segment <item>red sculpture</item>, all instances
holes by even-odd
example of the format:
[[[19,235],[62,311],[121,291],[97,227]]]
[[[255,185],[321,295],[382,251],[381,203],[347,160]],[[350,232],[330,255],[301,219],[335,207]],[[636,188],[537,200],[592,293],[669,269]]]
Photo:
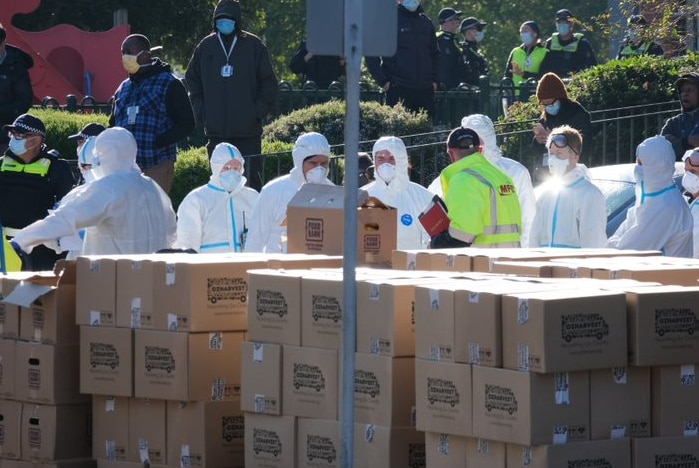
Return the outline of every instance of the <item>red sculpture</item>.
[[[31,13],[39,7],[41,0],[0,0],[0,20],[7,32],[7,42],[17,46],[32,56],[34,65],[30,72],[34,93],[35,102],[40,102],[45,96],[52,96],[61,103],[65,103],[66,94],[75,94],[79,102],[88,93],[98,102],[107,102],[112,96],[119,83],[127,76],[122,66],[120,48],[123,39],[130,34],[130,27],[125,25],[116,27],[104,32],[93,33],[80,30],[73,26],[62,24],[40,32],[29,32],[18,29],[12,25],[12,18],[18,13]]]

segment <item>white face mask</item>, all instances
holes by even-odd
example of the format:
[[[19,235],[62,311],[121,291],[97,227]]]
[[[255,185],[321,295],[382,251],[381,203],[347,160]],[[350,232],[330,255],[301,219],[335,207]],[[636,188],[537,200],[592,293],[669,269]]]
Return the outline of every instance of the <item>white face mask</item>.
[[[15,155],[20,156],[27,152],[26,143],[26,139],[18,139],[11,137],[8,145],[10,149]]]
[[[699,176],[693,173],[689,172],[685,172],[682,178],[682,185],[684,189],[688,192],[693,195],[699,193]]]
[[[384,163],[377,167],[376,171],[378,175],[384,182],[389,183],[395,178],[396,172],[396,166],[392,164],[388,163]]]
[[[305,173],[305,178],[308,183],[319,184],[323,183],[326,179],[327,169],[322,166],[318,166]]]
[[[237,170],[229,169],[231,170],[224,171],[219,174],[219,180],[221,187],[228,192],[231,192],[238,188],[243,182],[243,176]]]
[[[562,177],[567,171],[569,163],[568,159],[561,159],[556,156],[549,154],[548,160],[549,170],[551,174],[555,177]]]

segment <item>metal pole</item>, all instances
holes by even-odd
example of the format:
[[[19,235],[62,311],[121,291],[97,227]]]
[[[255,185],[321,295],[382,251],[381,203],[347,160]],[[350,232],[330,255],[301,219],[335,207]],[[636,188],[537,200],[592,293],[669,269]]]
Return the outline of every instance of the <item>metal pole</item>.
[[[362,40],[362,4],[364,0],[344,0],[344,55],[346,63],[346,79],[345,156],[345,175],[344,179],[345,193],[344,205],[345,221],[344,229],[343,296],[343,327],[341,349],[341,379],[342,397],[340,403],[340,467],[345,468],[354,468],[354,380],[356,340],[356,282],[355,269],[357,261],[357,204],[359,131],[360,71],[363,47]]]

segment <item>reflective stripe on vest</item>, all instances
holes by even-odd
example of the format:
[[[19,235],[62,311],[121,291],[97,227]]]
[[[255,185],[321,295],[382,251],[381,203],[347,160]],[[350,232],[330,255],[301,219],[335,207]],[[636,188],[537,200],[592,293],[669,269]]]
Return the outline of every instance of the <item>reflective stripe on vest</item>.
[[[624,47],[620,53],[621,57],[630,57],[642,55],[646,54],[647,50],[650,48],[651,42],[647,41],[643,43],[637,48],[633,48],[629,43]]]
[[[43,177],[47,175],[51,162],[50,158],[41,158],[29,164],[22,164],[8,157],[4,157],[0,171],[5,172],[23,172],[36,175]]]
[[[477,180],[488,187],[490,192],[490,225],[485,226],[483,232],[480,236],[488,236],[514,234],[519,234],[520,230],[518,224],[498,224],[497,193],[492,184],[480,174],[470,169],[462,171],[472,176]],[[450,228],[449,232],[451,236],[459,240],[470,243],[475,242],[477,236],[461,233]],[[505,242],[491,242],[487,239],[481,238],[480,241],[488,241],[484,244],[499,247],[520,247],[520,242],[509,239]]]
[[[513,61],[518,64],[523,72],[538,73],[541,65],[548,51],[545,47],[536,46],[528,56],[526,51],[520,47],[516,48],[513,54]],[[512,79],[515,86],[518,87],[525,81],[524,77],[513,73]]]
[[[582,33],[574,33],[574,41],[564,46],[561,45],[559,38],[559,33],[553,33],[551,42],[549,50],[553,51],[562,51],[569,52],[573,53],[577,51],[579,44],[580,40],[584,37]]]

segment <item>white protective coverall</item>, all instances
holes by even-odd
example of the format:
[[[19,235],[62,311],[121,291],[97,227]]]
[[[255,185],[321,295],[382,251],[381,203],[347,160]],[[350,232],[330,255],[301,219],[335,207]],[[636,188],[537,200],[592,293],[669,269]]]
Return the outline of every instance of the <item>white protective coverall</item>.
[[[372,152],[376,161],[376,153],[386,149],[392,154],[396,162],[395,177],[387,182],[382,179],[377,167],[375,171],[376,180],[361,188],[369,193],[369,195],[377,198],[387,205],[397,209],[397,249],[405,250],[414,249],[423,249],[429,246],[430,238],[418,220],[418,216],[429,204],[432,199],[433,194],[420,185],[409,180],[408,167],[408,154],[405,145],[401,139],[393,136],[386,136],[376,140]]]
[[[229,192],[223,188],[219,178],[223,166],[231,160],[236,158],[244,168],[244,158],[236,147],[228,143],[220,143],[215,147],[210,160],[211,174],[209,183],[192,190],[182,201],[177,212],[177,239],[174,248],[192,249],[202,253],[225,252],[242,252],[244,248],[243,241],[247,234],[247,226],[259,194],[256,190],[245,186],[246,178],[242,177],[239,185]]]
[[[589,179],[589,172],[585,165],[578,163],[574,169],[559,178],[552,178],[544,183],[544,190],[537,200],[536,212],[531,227],[528,247],[595,248],[604,247],[607,241],[606,234],[606,225],[607,219],[604,195]]]
[[[622,249],[647,250],[660,250],[667,256],[693,258],[693,219],[687,204],[673,180],[675,155],[672,145],[664,136],[655,136],[644,140],[636,149],[636,159],[641,165],[636,166],[635,175],[638,189],[635,205],[627,211],[626,219],[610,238],[607,246]]]
[[[137,144],[132,134],[124,128],[114,127],[104,131],[95,140],[93,165],[94,181],[78,188],[76,193],[63,202],[55,211],[42,220],[37,221],[23,229],[13,240],[24,250],[29,252],[36,246],[76,232],[80,229],[86,229],[82,255],[139,254],[151,253],[171,246],[175,239],[176,225],[175,215],[169,198],[155,182],[142,174],[136,163]]]
[[[311,156],[324,155],[331,158],[330,146],[325,136],[315,132],[309,132],[299,136],[292,151],[292,155],[294,166],[288,175],[278,177],[265,185],[262,189],[248,225],[249,227],[245,252],[262,252],[273,253],[286,252],[286,217],[287,205],[300,188],[306,181],[303,171],[303,160]],[[326,177],[322,183],[326,185],[335,185]]]
[[[497,144],[496,134],[493,122],[488,116],[480,114],[473,114],[462,119],[461,124],[462,128],[469,128],[473,130],[479,135],[483,149],[482,154],[493,164],[509,176],[514,182],[520,204],[522,216],[522,228],[521,245],[528,245],[528,237],[536,211],[536,200],[530,174],[527,168],[517,161],[503,156],[501,151]]]
[[[699,258],[699,202],[698,204],[699,198],[696,198],[689,203],[689,208],[693,218],[693,258]]]

